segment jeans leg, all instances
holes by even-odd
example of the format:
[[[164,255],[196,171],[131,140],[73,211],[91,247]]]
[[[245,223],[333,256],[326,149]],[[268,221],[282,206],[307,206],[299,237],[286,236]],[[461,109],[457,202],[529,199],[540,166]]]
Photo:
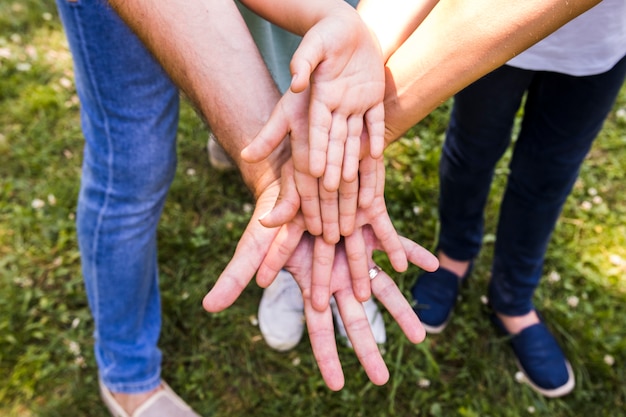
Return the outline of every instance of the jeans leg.
[[[159,385],[160,377],[161,354],[157,346],[161,323],[157,265],[156,228],[175,169],[176,162],[175,143],[179,105],[178,91],[139,41],[103,0],[56,1],[73,56],[77,89],[81,103],[81,123],[86,142],[77,217],[77,225],[83,272],[89,303],[95,323],[95,350],[100,376],[110,390],[129,393],[147,391]]]
[[[514,119],[531,76],[531,72],[505,66],[496,70],[467,87],[455,96],[453,108],[442,152],[439,171],[440,183],[439,215],[441,223],[439,242],[439,248],[453,259],[466,260],[474,258],[480,250],[483,232],[483,213],[493,177],[494,167],[509,145]]]
[[[533,308],[532,297],[541,277],[544,258],[549,240],[564,203],[576,180],[580,167],[614,102],[623,83],[626,70],[626,59],[622,59],[612,70],[599,75],[583,77],[576,77],[550,72],[537,73],[529,89],[522,129],[514,150],[508,182],[500,212],[489,298],[496,311],[513,316],[526,314]]]

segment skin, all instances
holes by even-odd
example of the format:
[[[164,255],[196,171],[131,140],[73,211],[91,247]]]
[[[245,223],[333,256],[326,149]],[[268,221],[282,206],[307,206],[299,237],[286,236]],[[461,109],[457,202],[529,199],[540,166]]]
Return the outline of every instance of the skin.
[[[279,228],[267,229],[254,220],[267,206],[273,204],[280,185],[276,184],[275,189],[270,188],[259,200],[251,221],[239,242],[234,256],[214,286],[204,298],[203,305],[208,311],[217,312],[229,307],[246,287],[256,272],[258,281],[261,274],[274,275],[281,268],[270,264],[278,258],[287,257],[286,262],[277,261],[291,272],[301,289],[305,307],[305,315],[312,348],[323,378],[330,389],[338,390],[343,387],[344,379],[337,353],[334,334],[332,314],[329,308],[321,312],[312,307],[312,269],[314,265],[310,252],[317,253],[315,244],[327,245],[320,237],[314,237],[305,232],[304,221],[299,217],[293,222]],[[355,352],[372,383],[382,385],[388,380],[389,374],[373,337],[361,302],[354,297],[348,257],[345,245],[329,246],[334,252],[331,267],[330,291],[334,294],[349,337],[354,346]],[[412,343],[420,343],[424,337],[423,328],[410,306],[392,279],[382,271],[371,283],[372,291],[380,302],[387,308]],[[431,270],[438,267],[436,259],[426,250],[408,239],[402,239],[402,247],[411,262]],[[373,250],[380,250],[382,246],[369,226],[361,229],[363,243],[369,264],[374,265],[371,256]],[[272,254],[272,245],[275,241],[289,248],[287,252],[280,250]]]
[[[172,78],[184,91],[209,123],[225,149],[232,157],[257,202],[254,214],[231,262],[203,303],[207,311],[219,311],[232,303],[252,278],[270,249],[280,230],[290,227],[300,231],[288,245],[296,249],[288,257],[286,267],[292,269],[307,297],[307,306],[314,307],[319,314],[309,313],[307,319],[314,355],[328,363],[319,365],[329,386],[334,389],[344,384],[338,361],[327,360],[327,353],[336,350],[335,339],[327,337],[333,330],[328,297],[332,291],[341,291],[341,305],[357,306],[362,300],[355,296],[347,269],[350,265],[345,252],[327,243],[314,244],[323,240],[305,233],[301,217],[280,228],[267,228],[258,223],[259,216],[271,209],[278,199],[282,168],[293,162],[288,141],[283,141],[267,158],[251,164],[240,157],[241,151],[263,127],[280,96],[235,5],[229,0],[201,0],[186,3],[182,8],[180,0],[165,0],[155,3],[149,0],[110,0],[111,4],[154,54]],[[387,379],[380,355],[373,352],[373,337],[354,338],[353,344],[366,371],[378,384]],[[401,242],[392,227],[385,231],[383,243],[396,241],[393,247],[405,262],[408,256],[430,270],[436,269],[437,261],[434,256],[414,243]],[[366,237],[362,235],[361,253],[351,252],[351,263],[358,262],[362,271],[370,268],[371,254],[367,248],[385,247],[372,241],[368,247]],[[398,314],[403,320],[411,319],[412,324],[405,326],[414,341],[422,340],[413,333],[420,326],[406,300]],[[341,307],[340,311],[350,316],[343,318],[347,328],[355,329],[355,324],[367,319],[363,310]],[[363,213],[359,228],[367,225],[368,213]],[[268,286],[273,278],[267,275],[260,283]],[[385,300],[392,291],[385,286],[382,296]],[[254,251],[241,251],[251,243],[255,245]],[[133,397],[125,394],[114,393],[117,398]],[[319,269],[331,274],[319,274]],[[325,279],[320,284],[318,275]],[[295,131],[303,125],[296,124]],[[311,250],[318,245],[319,251]],[[250,253],[258,254],[251,259]]]

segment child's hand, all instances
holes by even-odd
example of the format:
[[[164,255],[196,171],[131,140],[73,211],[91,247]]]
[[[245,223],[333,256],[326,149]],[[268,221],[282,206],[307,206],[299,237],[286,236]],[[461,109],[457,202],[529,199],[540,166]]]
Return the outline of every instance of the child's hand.
[[[306,33],[291,62],[292,78],[291,91],[300,92],[310,86],[311,90],[309,113],[309,173],[316,177],[324,176],[323,185],[329,191],[337,191],[342,178],[349,183],[357,178],[360,155],[360,140],[364,124],[370,139],[369,150],[372,157],[377,158],[381,156],[384,148],[384,108],[382,103],[384,95],[384,64],[378,42],[356,13],[351,14],[344,11],[322,19]]]

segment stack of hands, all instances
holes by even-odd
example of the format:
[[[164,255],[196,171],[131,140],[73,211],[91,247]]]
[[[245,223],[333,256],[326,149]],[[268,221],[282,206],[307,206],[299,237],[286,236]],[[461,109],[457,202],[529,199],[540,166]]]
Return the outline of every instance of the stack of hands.
[[[254,276],[261,287],[268,287],[283,267],[294,276],[302,292],[307,326],[314,355],[326,384],[334,391],[343,388],[344,379],[337,351],[329,298],[334,296],[354,350],[371,381],[376,384],[386,384],[389,374],[370,329],[362,303],[373,294],[388,310],[411,342],[418,343],[424,339],[425,332],[413,310],[391,277],[372,261],[372,251],[380,250],[386,253],[395,272],[405,272],[409,262],[430,272],[438,268],[438,258],[414,242],[398,235],[387,212],[384,197],[385,168],[383,159],[385,129],[383,101],[385,89],[384,58],[377,38],[348,4],[338,10],[330,11],[307,31],[291,62],[292,86],[279,101],[266,125],[241,153],[241,159],[247,163],[256,163],[274,155],[281,165],[279,177],[260,180],[254,192],[257,197],[256,208],[231,260],[213,288],[204,298],[203,304],[206,311],[217,312],[229,307],[238,297]]]

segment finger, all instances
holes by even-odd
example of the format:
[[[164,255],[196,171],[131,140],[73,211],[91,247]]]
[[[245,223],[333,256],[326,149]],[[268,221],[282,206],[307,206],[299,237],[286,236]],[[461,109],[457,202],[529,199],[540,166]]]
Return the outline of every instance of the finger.
[[[326,243],[321,237],[317,237],[314,242],[313,255],[313,264],[311,280],[311,302],[313,307],[318,311],[323,311],[328,308],[330,296],[330,283],[335,252],[335,245]]]
[[[295,171],[294,176],[297,190],[299,195],[302,212],[307,231],[314,236],[322,235],[323,231],[323,221],[321,211],[321,204],[319,192],[319,181],[318,179],[300,171]]]
[[[361,160],[359,167],[359,189],[358,206],[364,209],[368,208],[372,205],[376,195],[377,177],[377,160],[367,156]]]
[[[255,211],[255,215],[250,221],[236,247],[235,254],[222,273],[214,286],[205,296],[203,300],[203,307],[210,312],[216,312],[221,311],[228,307],[235,301],[251,280],[269,249],[271,243],[279,232],[278,228],[265,228],[258,221],[258,212],[263,212],[267,204],[260,203]]]
[[[285,164],[282,171],[280,192],[275,205],[270,212],[263,215],[259,219],[262,225],[269,228],[278,227],[291,221],[297,214],[300,208],[300,197],[297,191],[292,166],[289,164]]]
[[[377,385],[383,385],[389,380],[389,372],[384,362],[372,333],[368,319],[361,302],[354,298],[351,291],[343,290],[334,294],[339,312],[356,355],[363,367],[370,380]]]
[[[371,295],[371,288],[369,274],[369,255],[367,251],[365,242],[362,231],[363,230],[359,229],[352,234],[344,238],[345,245],[345,249],[349,267],[352,282],[352,286],[356,299],[364,303]]]
[[[329,138],[323,182],[325,188],[330,191],[335,191],[338,189],[342,174],[342,168],[344,157],[344,150],[347,137],[347,120],[339,114],[333,114],[331,128],[329,134]]]
[[[289,132],[289,122],[286,117],[284,112],[280,111],[285,95],[277,104],[271,114],[270,117],[259,133],[253,139],[241,152],[241,157],[245,162],[254,163],[259,162],[269,156],[286,136]]]
[[[355,116],[354,115],[349,117],[348,122],[348,130],[347,137],[344,148],[344,158],[342,172],[342,177],[344,181],[350,182],[356,180],[359,168],[361,135],[363,126],[363,121],[361,117]]]
[[[307,32],[302,39],[299,46],[294,53],[290,64],[290,68],[292,75],[292,79],[290,89],[295,93],[301,92],[310,85],[310,77],[315,69],[324,58],[325,51],[320,48],[321,44],[315,40],[313,32]]]
[[[309,298],[304,298],[305,317],[311,345],[314,356],[326,385],[333,391],[337,391],[343,388],[345,381],[338,355],[333,324],[333,320],[331,311],[329,307],[320,312],[313,307]]]
[[[279,232],[273,241],[266,255],[258,269],[256,276],[257,284],[261,287],[265,288],[271,284],[278,273],[285,265],[294,252],[300,241],[304,230],[302,226],[295,222],[291,222],[281,227]]]
[[[324,240],[330,244],[335,244],[340,240],[339,219],[339,195],[337,191],[332,192],[327,190],[321,185],[319,188],[319,200]]]
[[[425,331],[419,319],[408,302],[399,289],[396,284],[384,271],[380,271],[376,277],[371,280],[371,285],[372,291],[376,297],[385,307],[396,321],[409,340],[413,343],[419,343],[423,341],[425,337]]]
[[[339,224],[340,234],[343,236],[348,236],[354,232],[357,208],[358,201],[359,183],[357,180],[350,182],[344,181],[341,182],[339,190]]]
[[[371,223],[372,228],[384,251],[387,255],[392,266],[398,272],[404,272],[408,267],[407,255],[402,245],[399,237],[387,213],[385,208],[373,216]]]
[[[437,257],[429,251],[406,237],[400,236],[399,237],[408,259],[411,263],[426,271],[433,272],[439,268],[439,261]]]
[[[384,137],[385,133],[384,112],[384,107],[383,103],[379,103],[368,110],[365,114],[365,121],[367,130],[369,135],[370,146],[370,155],[374,158],[380,158],[383,154],[385,144]]]
[[[376,186],[376,207],[373,206],[369,209],[375,212],[370,214],[372,228],[376,236],[380,242],[392,265],[397,272],[404,272],[408,267],[408,263],[406,254],[403,248],[398,235],[389,217],[384,201],[384,182],[385,176],[383,159],[379,158],[376,163],[376,175],[377,179]]]
[[[309,111],[309,173],[318,178],[324,175],[327,163],[326,161],[329,143],[329,136],[333,120],[332,115],[332,109],[328,108],[323,102],[316,99],[316,91],[312,90]]]

